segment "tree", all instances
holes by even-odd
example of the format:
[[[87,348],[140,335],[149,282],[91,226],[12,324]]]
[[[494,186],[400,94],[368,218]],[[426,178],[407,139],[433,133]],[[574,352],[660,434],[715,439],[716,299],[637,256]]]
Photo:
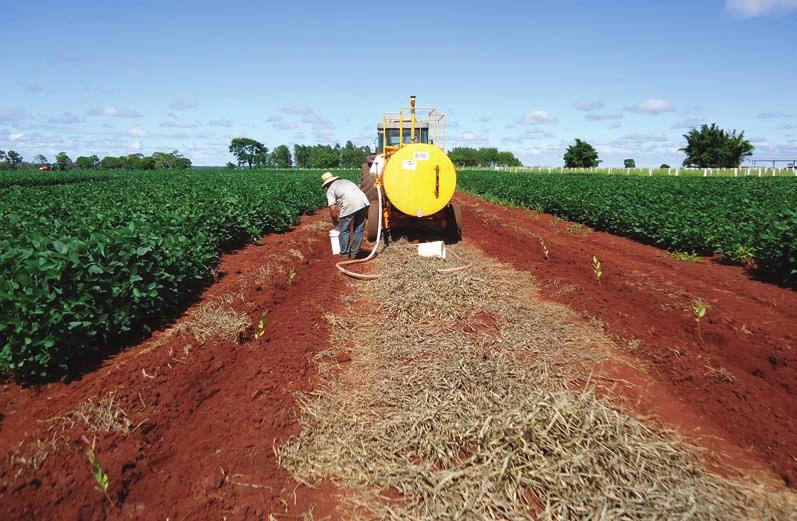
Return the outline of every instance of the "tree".
[[[304,145],[300,145],[296,144],[294,147],[294,151],[295,163],[297,168],[311,168],[311,157],[312,147]]]
[[[660,169],[667,169],[669,170],[671,168],[669,164],[663,163],[662,165],[661,163]]]
[[[340,156],[340,166],[343,168],[358,168],[365,162],[370,150],[365,147],[355,147],[349,139],[341,151]]]
[[[709,125],[703,124],[700,129],[694,128],[684,135],[687,145],[679,150],[686,154],[686,158],[683,162],[684,167],[711,168],[738,168],[745,157],[752,155],[754,147],[744,136],[743,131],[737,135],[735,130],[728,132],[714,124]]]
[[[39,154],[35,156],[35,161],[40,165],[44,165],[48,164],[48,160],[43,154]]]
[[[0,161],[6,161],[7,159],[7,155],[5,151],[1,150],[0,151]]]
[[[502,166],[520,166],[521,162],[516,158],[512,152],[506,151],[499,151],[495,148],[490,147],[477,149],[468,147],[456,147],[448,153],[449,157],[454,164],[458,166],[468,167],[479,166],[487,167]]]
[[[317,145],[312,148],[310,156],[310,163],[313,168],[319,168],[323,169],[328,168],[337,168],[340,163],[339,155],[330,145]]]
[[[598,159],[598,153],[593,146],[586,142],[576,138],[575,144],[569,146],[566,151],[563,158],[565,163],[565,167],[570,168],[584,168],[597,167],[601,161]]]
[[[634,159],[625,159],[624,162],[624,167],[627,168],[636,168],[636,164]]]
[[[292,159],[290,149],[285,145],[279,145],[272,151],[271,156],[271,162],[274,167],[284,169],[291,168],[292,164]]]
[[[232,170],[236,169],[237,168],[236,164],[232,162],[228,162],[226,165],[226,168]]]
[[[22,156],[13,150],[8,150],[6,156],[6,160],[12,167],[16,167],[23,162],[23,156]]]
[[[104,169],[118,169],[124,167],[124,158],[119,158],[111,156],[107,156],[100,161],[100,167]]]
[[[65,152],[59,152],[55,158],[55,168],[61,170],[65,170],[73,166],[73,162]]]
[[[92,158],[85,156],[78,156],[75,161],[75,167],[83,169],[93,168]]]
[[[230,153],[236,157],[239,166],[247,164],[251,170],[254,164],[263,162],[263,158],[267,153],[267,149],[262,143],[250,138],[240,137],[238,138],[233,138],[229,147]]]

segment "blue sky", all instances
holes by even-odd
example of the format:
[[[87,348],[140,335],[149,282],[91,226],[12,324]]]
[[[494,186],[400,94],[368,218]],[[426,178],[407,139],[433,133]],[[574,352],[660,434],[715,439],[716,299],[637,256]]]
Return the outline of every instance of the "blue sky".
[[[634,157],[639,165],[680,164],[682,136],[693,124],[716,122],[727,129],[743,129],[756,146],[756,157],[797,158],[797,0],[706,0],[647,2],[600,1],[516,2],[436,2],[420,3],[370,2],[141,1],[137,2],[0,0],[4,20],[0,38],[3,60],[0,94],[0,150],[15,149],[28,159],[41,152],[52,159],[55,153],[117,155],[177,148],[200,165],[224,164],[231,159],[226,149],[231,136],[254,136],[272,149],[277,144],[346,142],[373,144],[375,127],[383,112],[400,108],[413,93],[421,105],[432,105],[449,114],[449,145],[490,146],[512,150],[527,165],[561,165],[564,148],[577,137],[593,142],[606,166],[620,165],[625,157]]]

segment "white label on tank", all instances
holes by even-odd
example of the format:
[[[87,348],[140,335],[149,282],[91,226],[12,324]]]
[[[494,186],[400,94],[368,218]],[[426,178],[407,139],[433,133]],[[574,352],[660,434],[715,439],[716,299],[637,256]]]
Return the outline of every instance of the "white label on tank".
[[[416,161],[412,160],[403,160],[402,165],[402,169],[405,170],[416,170],[417,165]]]
[[[414,160],[417,161],[425,161],[429,160],[429,153],[425,151],[416,151],[414,154]]]

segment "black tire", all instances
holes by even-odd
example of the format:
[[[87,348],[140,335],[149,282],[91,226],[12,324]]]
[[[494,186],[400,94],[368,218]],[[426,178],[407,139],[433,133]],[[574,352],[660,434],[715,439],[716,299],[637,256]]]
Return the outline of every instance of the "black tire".
[[[456,242],[461,240],[462,236],[462,224],[461,209],[459,205],[455,204],[449,204],[449,215],[447,227],[447,232],[449,239]]]
[[[369,208],[368,215],[365,228],[366,236],[367,240],[372,243],[376,242],[377,236],[377,230],[380,218],[378,205],[374,201]]]
[[[362,165],[359,187],[365,194],[372,206],[376,201],[378,195],[375,186],[376,176],[369,173],[370,168],[367,162]]]

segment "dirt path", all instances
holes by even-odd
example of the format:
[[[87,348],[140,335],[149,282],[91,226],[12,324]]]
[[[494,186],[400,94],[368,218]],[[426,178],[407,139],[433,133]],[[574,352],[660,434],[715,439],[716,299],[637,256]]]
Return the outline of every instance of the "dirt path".
[[[311,491],[299,486],[276,462],[273,447],[297,432],[294,392],[311,389],[316,373],[313,355],[327,346],[327,325],[322,315],[336,308],[347,287],[342,277],[332,275],[333,265],[322,229],[328,227],[318,216],[305,218],[300,228],[282,235],[272,235],[222,259],[218,280],[173,328],[157,332],[149,342],[125,350],[105,363],[103,367],[70,384],[57,383],[33,390],[6,383],[0,393],[0,453],[10,455],[0,463],[0,517],[6,520],[25,519],[262,519],[270,513],[304,513],[311,503],[317,516],[332,508],[332,490],[324,489]],[[179,331],[197,309],[220,301],[222,308],[245,316],[252,325],[243,344],[219,340],[197,341],[191,329]],[[110,481],[108,501],[95,488],[81,435],[96,440],[95,452]],[[265,318],[262,338],[254,339],[261,317]],[[95,407],[84,407],[89,398]]]
[[[797,486],[797,361],[797,292],[750,279],[742,268],[705,261],[701,263],[681,262],[666,256],[662,250],[527,210],[506,208],[461,193],[456,197],[463,206],[465,238],[493,256],[533,275],[538,282],[544,296],[604,322],[607,332],[627,346],[626,353],[642,362],[652,376],[647,382],[638,375],[623,374],[637,387],[626,391],[632,399],[663,393],[676,397],[680,403],[669,400],[648,401],[641,410],[655,414],[689,434],[700,430],[709,437],[717,435],[751,453],[749,457],[766,463],[790,487]],[[707,303],[708,309],[702,323],[702,343],[698,337],[691,305],[697,298]],[[599,258],[603,275],[599,285],[593,270],[592,256]],[[546,261],[541,238],[550,253]],[[650,387],[647,393],[640,391],[640,384]],[[743,458],[737,449],[735,459]]]

